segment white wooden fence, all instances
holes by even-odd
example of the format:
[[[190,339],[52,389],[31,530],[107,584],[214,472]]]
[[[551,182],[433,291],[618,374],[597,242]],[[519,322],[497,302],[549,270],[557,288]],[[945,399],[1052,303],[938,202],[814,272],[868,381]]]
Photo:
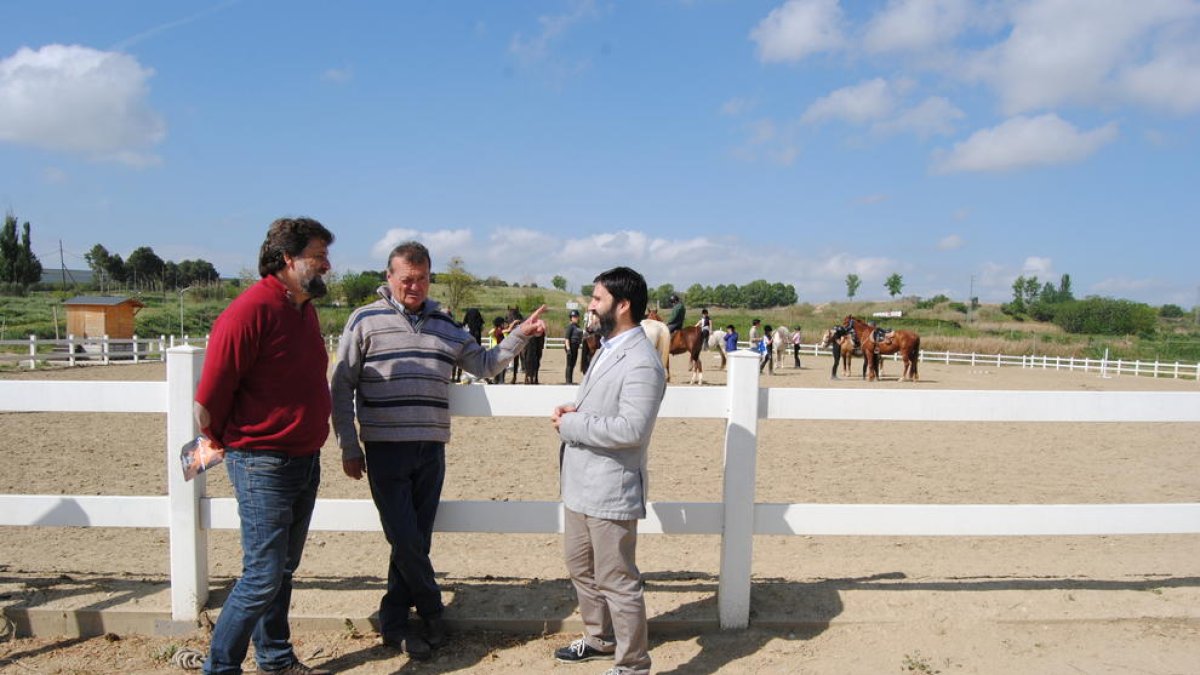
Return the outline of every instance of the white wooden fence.
[[[37,368],[40,362],[59,362],[74,366],[81,362],[86,363],[140,362],[146,360],[162,360],[167,349],[180,345],[206,346],[208,336],[162,336],[155,338],[111,339],[107,337],[77,339],[73,335],[64,340],[40,340],[32,334],[28,340],[0,340],[0,361],[17,361],[31,369]],[[1200,383],[1200,363],[1134,361],[1038,355],[1012,355],[943,352],[923,350],[920,358],[921,362],[969,365],[975,367],[1015,367],[1100,373],[1103,377],[1125,375],[1192,379]],[[803,344],[800,354],[811,357],[829,356],[816,344]],[[546,349],[563,349],[563,338],[547,338]],[[327,347],[331,352],[337,347],[338,335],[326,336]],[[898,362],[901,356],[894,354],[883,357]],[[739,342],[740,349],[750,349],[750,342]]]
[[[1200,504],[966,505],[770,504],[753,501],[759,419],[1068,422],[1200,422],[1200,392],[963,391],[945,390],[759,388],[756,355],[750,352],[731,353],[726,387],[669,387],[660,412],[660,418],[726,418],[722,502],[651,502],[640,530],[647,534],[720,534],[722,538],[718,606],[720,626],[731,629],[748,626],[753,535],[938,535],[957,536],[1200,533]],[[206,497],[204,477],[185,483],[178,458],[179,448],[196,433],[190,411],[204,353],[200,348],[185,346],[168,349],[166,382],[0,381],[0,411],[167,412],[166,467],[169,493],[165,496],[0,495],[0,526],[160,527],[169,529],[172,612],[175,621],[195,622],[208,597],[207,531],[239,527],[235,499]],[[435,527],[442,532],[554,533],[563,531],[560,502],[447,501],[441,505]],[[453,415],[543,417],[553,406],[572,397],[574,386],[514,387],[462,386],[450,389]],[[342,531],[380,529],[372,501],[320,499],[310,529]]]

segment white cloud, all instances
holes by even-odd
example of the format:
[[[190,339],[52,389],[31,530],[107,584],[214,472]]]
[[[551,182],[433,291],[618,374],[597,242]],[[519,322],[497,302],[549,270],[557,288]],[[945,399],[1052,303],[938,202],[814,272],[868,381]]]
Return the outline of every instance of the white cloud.
[[[744,98],[736,97],[728,100],[723,103],[720,109],[720,115],[734,117],[742,115],[752,110],[755,106],[754,101]]]
[[[733,156],[746,162],[764,162],[780,166],[791,166],[799,155],[799,149],[794,138],[794,133],[790,128],[780,129],[772,119],[760,119],[749,123],[746,128],[748,133],[747,139],[732,151]]]
[[[554,44],[561,40],[573,26],[598,14],[593,0],[575,0],[568,13],[557,15],[543,15],[538,17],[539,31],[530,38],[517,33],[510,39],[509,52],[525,65],[531,65],[548,59]]]
[[[1120,86],[1130,100],[1175,114],[1182,115],[1200,112],[1200,43],[1191,42],[1185,45],[1172,45],[1164,49],[1150,62],[1130,67],[1120,77]],[[1195,41],[1200,41],[1200,31],[1190,37]]]
[[[961,248],[965,245],[965,241],[960,235],[952,234],[944,237],[938,241],[937,246],[938,250],[956,250]]]
[[[764,62],[791,62],[798,61],[814,53],[839,49],[846,43],[842,31],[842,13],[837,0],[789,0],[775,9],[751,31],[750,37],[757,45],[759,59]]]
[[[1166,99],[1174,106],[1194,106],[1194,93],[1170,92],[1163,88],[1163,76],[1183,74],[1187,82],[1195,79],[1196,60],[1180,61],[1175,50],[1140,65],[1137,60],[1167,34],[1184,34],[1184,38],[1172,37],[1181,45],[1193,44],[1199,35],[1195,21],[1200,12],[1200,6],[1190,0],[1035,0],[1017,4],[1011,16],[1012,27],[1006,40],[969,59],[964,72],[993,86],[1000,96],[1005,113],[1014,114],[1067,104],[1101,104],[1141,95],[1143,102]],[[1125,89],[1116,84],[1127,69]]]
[[[890,0],[887,6],[868,22],[863,39],[863,45],[868,52],[878,53],[900,51],[923,51],[937,47],[952,40],[964,29],[972,9],[968,0]]]
[[[1047,114],[1032,118],[1021,116],[1010,119],[996,127],[977,131],[965,141],[958,143],[950,150],[935,152],[934,171],[946,173],[965,171],[1004,171],[1037,166],[1051,166],[1078,162],[1095,153],[1099,148],[1115,139],[1119,133],[1115,122],[1083,133],[1054,114]]]
[[[1025,260],[1022,266],[1022,272],[1026,275],[1030,275],[1044,277],[1051,275],[1053,271],[1053,266],[1052,261],[1049,257],[1029,256]]]
[[[642,272],[653,287],[668,282],[683,290],[695,283],[711,286],[723,283],[745,284],[758,278],[794,285],[803,300],[844,297],[844,277],[851,272],[881,289],[882,279],[901,268],[898,262],[884,257],[861,257],[842,252],[815,252],[762,243],[756,236],[744,241],[737,236],[672,238],[654,236],[641,231],[625,229],[580,236],[541,232],[520,227],[499,227],[482,234],[468,229],[442,230],[391,229],[384,233],[374,246],[369,269],[381,269],[388,253],[399,242],[414,238],[429,246],[436,271],[444,268],[452,256],[462,257],[467,270],[479,277],[495,276],[507,280],[549,287],[555,274],[569,279],[569,289],[575,291],[602,270],[623,264]]]
[[[379,261],[379,269],[385,268],[387,258],[393,248],[406,241],[415,240],[425,245],[430,251],[435,270],[443,268],[451,256],[461,255],[455,251],[469,249],[472,245],[473,239],[471,229],[422,231],[404,228],[395,228],[386,231],[382,238],[372,247],[372,256]],[[445,255],[443,260],[438,255]]]
[[[905,132],[912,133],[922,138],[927,138],[934,135],[951,135],[954,131],[956,122],[965,118],[966,114],[943,97],[929,97],[915,107],[903,111],[893,119],[878,122],[874,128],[878,133],[898,133]]]
[[[329,68],[322,72],[320,78],[323,81],[338,84],[342,84],[351,81],[354,75],[353,69],[349,67],[343,68]]]
[[[890,84],[882,78],[877,78],[837,90],[817,100],[808,107],[801,117],[801,121],[808,123],[816,123],[828,120],[843,120],[853,123],[864,123],[883,119],[890,115],[897,105],[897,86]]]
[[[122,53],[98,51],[87,47],[52,44],[34,51],[26,47],[0,62],[0,141],[20,143],[57,151],[82,154],[93,159],[145,166],[159,163],[159,158],[147,151],[165,138],[166,128],[162,118],[148,105],[148,81],[154,71],[142,67],[134,57]]]

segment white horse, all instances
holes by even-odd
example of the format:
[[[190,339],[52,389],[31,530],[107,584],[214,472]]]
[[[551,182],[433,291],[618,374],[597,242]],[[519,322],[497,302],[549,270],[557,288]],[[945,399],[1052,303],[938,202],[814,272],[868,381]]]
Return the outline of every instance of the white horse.
[[[670,354],[670,334],[669,329],[665,323],[651,319],[645,319],[640,323],[647,338],[659,353],[669,382],[670,378],[669,360]]]
[[[771,339],[772,354],[775,362],[775,368],[781,368],[785,352],[791,349],[791,333],[786,326],[781,325],[772,332]]]
[[[720,369],[725,370],[727,360],[726,355],[725,340],[726,332],[723,330],[713,330],[708,339],[707,348],[716,351],[720,359]]]

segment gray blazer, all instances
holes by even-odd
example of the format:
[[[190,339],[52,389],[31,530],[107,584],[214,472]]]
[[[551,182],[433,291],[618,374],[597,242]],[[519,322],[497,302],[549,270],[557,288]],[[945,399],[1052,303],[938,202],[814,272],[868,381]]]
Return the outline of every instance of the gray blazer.
[[[615,352],[607,354],[587,372],[575,400],[576,412],[561,417],[558,434],[563,442],[560,476],[562,500],[567,508],[589,516],[613,520],[644,519],[647,488],[647,450],[666,386],[666,376],[660,357],[639,326]]]

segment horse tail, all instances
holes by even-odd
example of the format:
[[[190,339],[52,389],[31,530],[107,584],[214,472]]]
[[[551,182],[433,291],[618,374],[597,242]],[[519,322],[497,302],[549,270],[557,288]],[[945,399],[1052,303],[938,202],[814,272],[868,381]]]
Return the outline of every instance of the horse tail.
[[[911,351],[911,362],[912,366],[911,371],[911,379],[915,382],[918,378],[918,368],[920,357],[920,336],[914,333],[914,339]]]

